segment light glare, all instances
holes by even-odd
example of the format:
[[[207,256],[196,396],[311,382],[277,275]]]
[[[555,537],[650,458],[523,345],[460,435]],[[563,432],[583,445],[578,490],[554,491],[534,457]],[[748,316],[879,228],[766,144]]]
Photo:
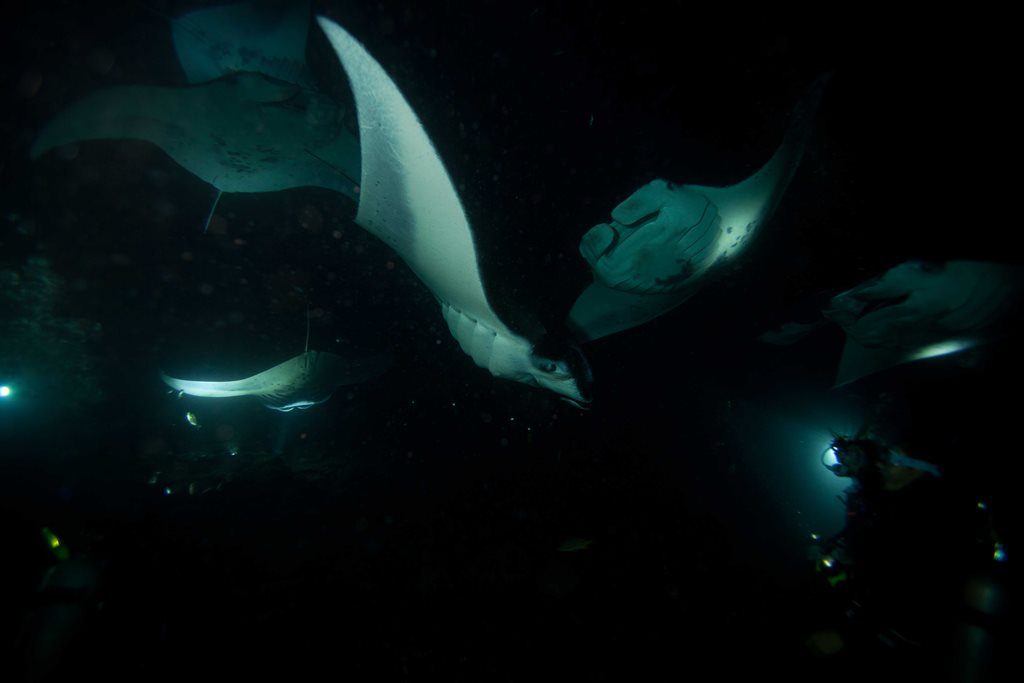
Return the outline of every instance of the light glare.
[[[969,348],[973,345],[970,341],[956,340],[950,340],[921,348],[912,355],[912,360],[919,360],[953,354]]]
[[[827,467],[831,467],[839,463],[838,462],[837,451],[835,447],[829,447],[826,451],[822,459],[823,464]]]

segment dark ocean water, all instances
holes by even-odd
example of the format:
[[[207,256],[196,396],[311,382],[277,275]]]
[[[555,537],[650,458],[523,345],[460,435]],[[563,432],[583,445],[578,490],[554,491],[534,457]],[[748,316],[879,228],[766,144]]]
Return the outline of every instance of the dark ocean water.
[[[831,390],[843,334],[832,327],[791,348],[758,344],[760,333],[813,310],[832,295],[910,258],[1024,261],[1013,246],[1012,197],[986,159],[1001,154],[1005,87],[997,28],[932,16],[930,27],[857,16],[792,25],[778,17],[702,16],[689,4],[313,3],[359,38],[389,72],[424,123],[462,196],[478,244],[487,291],[500,314],[556,327],[590,276],[577,250],[580,236],[639,186],[654,178],[708,185],[731,185],[758,169],[780,143],[793,107],[817,76],[832,73],[800,168],[774,216],[738,264],[678,309],[650,323],[585,347],[596,380],[593,410],[581,412],[538,389],[493,378],[459,350],[427,289],[391,250],[353,223],[354,202],[324,188],[223,196],[204,235],[215,190],[147,142],[97,140],[28,160],[28,147],[46,120],[91,91],[125,84],[183,85],[166,21],[205,3],[39,3],[9,11],[3,25],[4,146],[0,164],[0,324],[7,328],[0,380],[17,389],[0,407],[0,524],[4,570],[0,638],[16,679],[28,666],[60,676],[150,678],[327,674],[357,680],[528,680],[557,675],[580,680],[652,680],[781,671],[798,678],[957,674],[967,577],[1004,570],[986,561],[993,524],[1012,550],[1015,497],[1006,462],[1014,456],[1020,369],[1012,344],[892,370],[842,390]],[[833,431],[852,433],[879,411],[904,443],[946,468],[942,485],[925,483],[883,511],[856,581],[832,588],[809,556],[810,534],[835,535],[846,522],[842,481],[819,464]],[[392,353],[392,370],[306,412],[274,413],[247,399],[221,401],[169,394],[158,374],[247,376],[301,352],[309,306],[311,347],[336,353],[352,347]],[[41,533],[56,532],[90,588],[69,596],[88,606],[66,624],[48,614],[39,582],[57,561]],[[323,36],[313,26],[306,55],[324,89],[344,98],[345,83]],[[1006,665],[1004,616],[990,622],[998,667]],[[813,645],[834,630],[844,645],[830,656]],[[572,538],[591,542],[584,550],[558,550]],[[53,642],[55,655],[32,654],[39,641]]]

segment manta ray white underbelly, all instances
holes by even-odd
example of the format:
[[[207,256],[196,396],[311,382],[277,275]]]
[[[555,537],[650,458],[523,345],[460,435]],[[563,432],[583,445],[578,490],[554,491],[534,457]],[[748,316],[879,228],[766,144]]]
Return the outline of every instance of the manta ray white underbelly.
[[[284,412],[311,407],[327,400],[338,387],[368,380],[384,372],[390,364],[388,357],[380,354],[355,358],[345,358],[328,352],[308,351],[252,376],[237,380],[217,381],[178,379],[162,373],[162,380],[173,389],[198,397],[225,398],[253,396],[262,400],[267,407]]]
[[[415,113],[388,74],[348,32],[332,21],[321,16],[318,20],[349,79],[356,104],[360,138],[362,180],[356,222],[396,250],[440,302],[445,320],[464,352],[493,375],[547,388],[573,401],[583,403],[590,399],[581,383],[586,374],[573,365],[574,359],[545,357],[537,354],[534,343],[511,330],[496,314],[485,294],[472,233],[458,194],[436,150]]]

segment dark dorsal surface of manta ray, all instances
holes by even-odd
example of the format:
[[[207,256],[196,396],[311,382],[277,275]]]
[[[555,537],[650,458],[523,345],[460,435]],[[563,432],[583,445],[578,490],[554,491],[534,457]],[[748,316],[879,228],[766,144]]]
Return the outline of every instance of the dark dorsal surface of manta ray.
[[[320,17],[319,22],[348,77],[356,103],[362,160],[362,180],[356,222],[393,248],[436,296],[450,331],[466,354],[492,375],[546,388],[577,404],[589,401],[589,368],[577,348],[566,345],[562,358],[538,352],[545,339],[536,343],[512,331],[497,315],[484,292],[473,236],[459,196],[437,152],[413,110],[388,74],[350,34],[331,20]]]
[[[631,328],[655,318],[683,303],[707,281],[708,276],[742,253],[777,206],[799,164],[827,78],[819,78],[797,106],[784,139],[777,151],[759,170],[745,180],[728,187],[678,185],[659,179],[642,186],[612,211],[612,222],[595,226],[581,239],[580,252],[591,268],[595,280],[574,303],[566,324],[580,341],[591,341]]]
[[[284,412],[311,407],[327,400],[337,388],[370,380],[386,371],[390,365],[389,356],[380,354],[349,358],[322,351],[308,351],[264,371],[243,379],[224,381],[190,380],[176,378],[161,374],[162,381],[174,389],[196,397],[225,398],[252,396],[259,398],[268,408]]]
[[[313,90],[313,83],[305,57],[310,15],[309,2],[292,2],[258,5],[244,1],[238,4],[212,7],[190,12],[172,20],[172,36],[176,54],[188,82],[194,84],[213,80],[235,72],[257,72]]]
[[[200,85],[178,88],[147,86],[121,86],[95,92],[63,111],[47,124],[29,150],[33,159],[56,147],[88,140],[129,139],[148,141],[158,146],[180,165],[223,192],[269,192],[307,186],[324,187],[356,198],[355,182],[349,174],[359,168],[359,143],[342,123],[342,109],[328,97],[261,74],[246,72],[233,74]]]
[[[43,128],[29,151],[33,159],[56,147],[88,140],[134,139],[154,143],[179,164],[221,192],[256,193],[311,186],[336,190],[356,200],[360,158],[357,136],[344,124],[345,107],[311,87],[305,52],[310,15],[308,3],[299,2],[277,7],[247,3],[198,10],[172,20],[172,32],[178,61],[192,87],[123,86],[96,91],[59,114]]]
[[[837,387],[899,364],[961,352],[1003,336],[1015,321],[1024,291],[1024,268],[978,261],[951,261],[944,263],[909,261],[898,265],[881,275],[833,297],[823,313],[826,318],[840,325],[847,335],[835,382]]]

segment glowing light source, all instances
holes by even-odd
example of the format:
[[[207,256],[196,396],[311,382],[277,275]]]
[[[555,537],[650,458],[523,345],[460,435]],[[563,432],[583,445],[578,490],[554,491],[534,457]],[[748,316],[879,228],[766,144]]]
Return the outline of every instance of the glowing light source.
[[[825,466],[830,468],[839,463],[837,450],[834,446],[828,448],[823,455],[822,462]]]
[[[977,504],[977,509],[981,510],[983,511],[988,509],[988,508],[987,504],[983,501],[979,501]]]
[[[811,532],[810,536],[811,540],[816,541],[820,539],[820,536],[816,533]]]
[[[912,354],[911,360],[919,360],[948,355],[967,349],[974,345],[972,342],[961,340],[950,340],[943,342],[930,345],[922,348]]]
[[[835,565],[834,559],[830,556],[826,556],[821,559],[822,565],[826,568],[831,568]]]
[[[1007,558],[1006,554],[1005,549],[1002,543],[996,542],[994,548],[993,559],[998,562],[1004,562]]]
[[[0,388],[0,398],[6,398],[12,395],[12,390],[10,386],[6,385],[2,385]]]
[[[165,487],[164,490],[164,495],[167,496],[171,495],[172,491],[170,487]]]
[[[44,527],[42,531],[43,534],[46,539],[48,544],[52,549],[57,549],[60,545],[60,541],[58,537],[51,531],[47,528]]]
[[[69,552],[67,548],[63,547],[58,537],[47,527],[42,527],[41,532],[47,544],[50,548],[54,555],[59,560],[66,560],[69,556]]]

